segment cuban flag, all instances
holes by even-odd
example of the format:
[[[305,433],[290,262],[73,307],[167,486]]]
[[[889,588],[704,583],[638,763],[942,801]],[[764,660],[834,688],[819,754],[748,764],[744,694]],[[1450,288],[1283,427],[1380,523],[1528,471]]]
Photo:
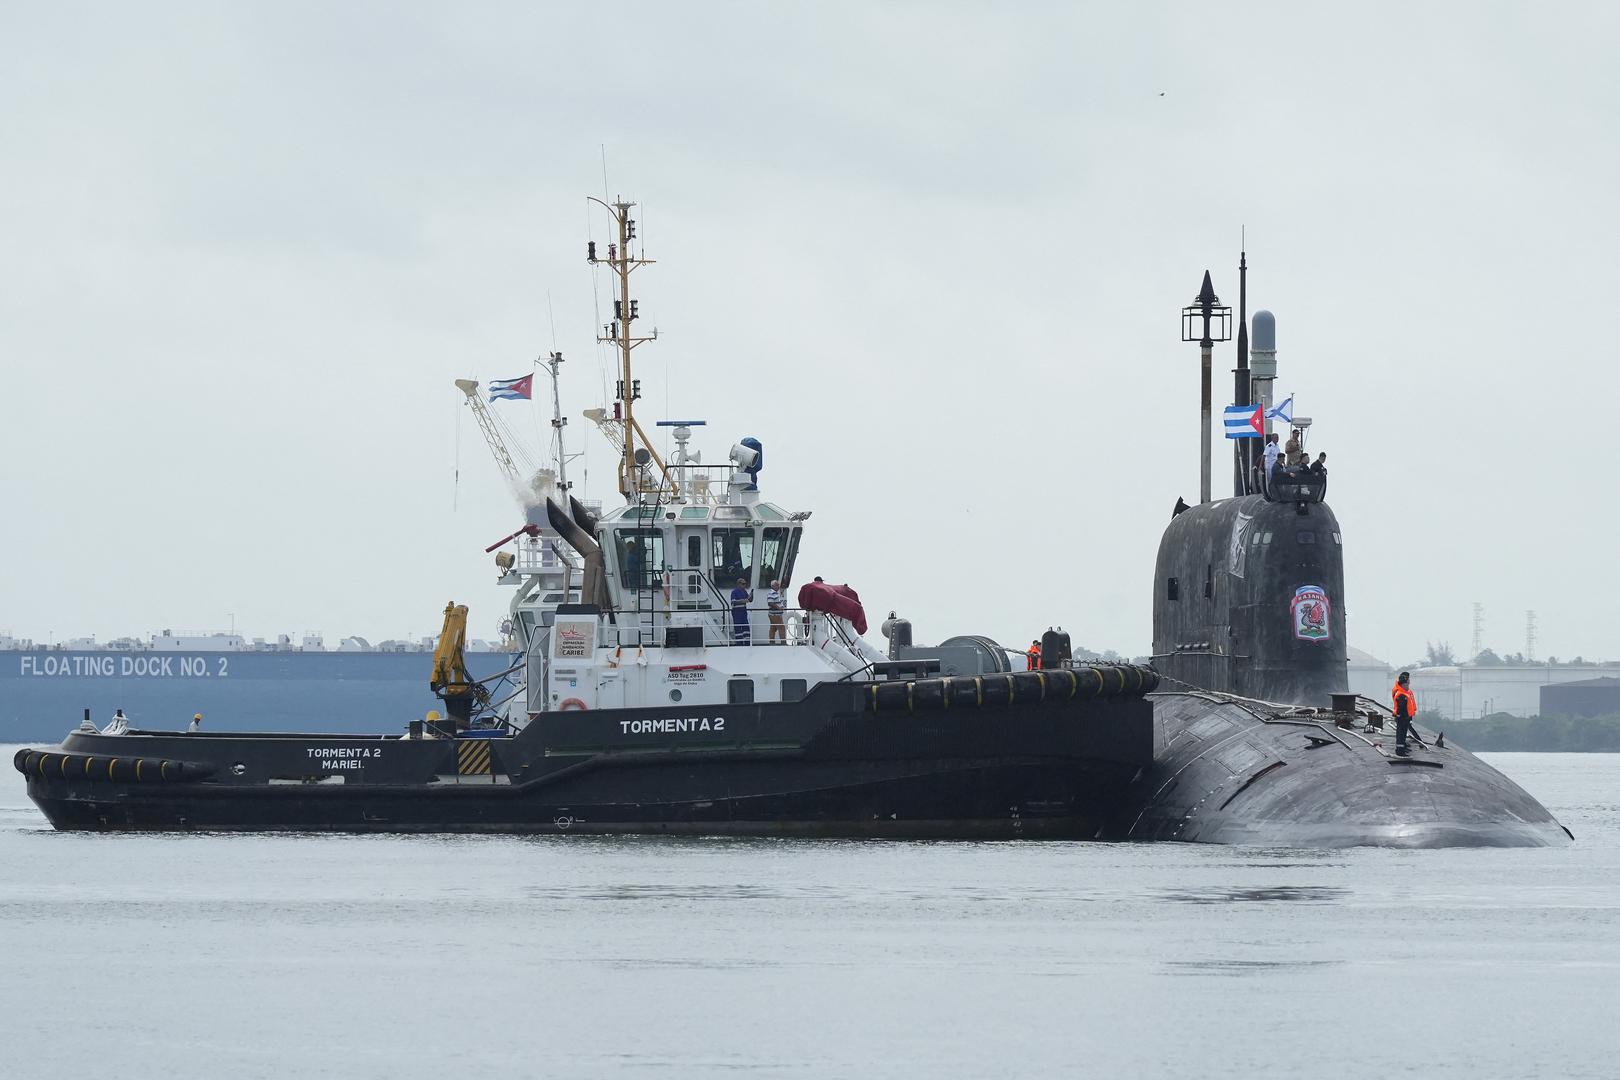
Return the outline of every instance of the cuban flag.
[[[1267,419],[1276,419],[1281,421],[1285,424],[1292,424],[1293,420],[1294,395],[1291,394],[1288,398],[1281,402],[1265,414]]]
[[[531,400],[533,373],[520,378],[509,380],[492,380],[489,385],[489,400],[516,399]]]
[[[1264,430],[1264,404],[1253,405],[1233,405],[1225,408],[1224,413],[1225,436],[1230,439],[1258,437],[1262,435]]]

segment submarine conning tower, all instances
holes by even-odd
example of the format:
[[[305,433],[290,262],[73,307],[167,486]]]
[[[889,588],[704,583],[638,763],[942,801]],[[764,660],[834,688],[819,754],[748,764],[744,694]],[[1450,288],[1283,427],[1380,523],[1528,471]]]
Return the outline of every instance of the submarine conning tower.
[[[1157,550],[1153,608],[1153,666],[1170,682],[1277,703],[1328,706],[1332,694],[1348,690],[1344,597],[1343,537],[1336,516],[1326,502],[1327,470],[1282,463],[1266,476],[1263,449],[1274,419],[1308,434],[1310,419],[1292,416],[1291,400],[1273,408],[1270,388],[1276,376],[1274,316],[1266,310],[1254,313],[1254,365],[1250,368],[1247,333],[1240,334],[1233,410],[1228,410],[1227,433],[1236,443],[1233,498],[1189,506],[1179,500]],[[1201,319],[1220,310],[1206,273],[1200,296],[1184,314]],[[1206,360],[1212,332],[1195,332],[1184,340],[1201,340]],[[1202,446],[1202,475],[1208,476],[1209,441]],[[1207,365],[1201,415],[1209,414]],[[1233,424],[1238,405],[1248,410],[1241,428]]]
[[[1176,515],[1162,537],[1156,562],[1153,613],[1153,667],[1169,680],[1270,702],[1327,706],[1331,695],[1348,690],[1341,529],[1332,510],[1321,498],[1325,485],[1293,484],[1286,500],[1258,493],[1192,507]]]

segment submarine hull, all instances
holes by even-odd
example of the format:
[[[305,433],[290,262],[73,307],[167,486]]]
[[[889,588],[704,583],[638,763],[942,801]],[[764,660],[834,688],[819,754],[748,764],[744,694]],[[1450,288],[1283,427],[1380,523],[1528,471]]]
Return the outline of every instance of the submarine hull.
[[[1171,692],[1152,695],[1162,749],[1156,761],[1133,785],[1130,814],[1113,833],[1116,838],[1312,848],[1375,846],[1411,848],[1560,846],[1571,836],[1538,801],[1495,769],[1456,745],[1437,746],[1433,733],[1419,729],[1424,745],[1413,744],[1408,758],[1395,754],[1393,726],[1381,731],[1372,712],[1347,718],[1324,710],[1268,707],[1211,693]]]

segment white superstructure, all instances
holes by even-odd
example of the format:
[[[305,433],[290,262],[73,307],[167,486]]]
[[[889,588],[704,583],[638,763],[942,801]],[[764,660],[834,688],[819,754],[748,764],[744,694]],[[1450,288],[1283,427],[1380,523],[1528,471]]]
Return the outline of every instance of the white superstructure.
[[[615,318],[601,338],[618,348],[622,370],[613,409],[586,412],[619,453],[618,482],[626,505],[601,515],[563,494],[547,503],[547,519],[508,539],[516,547],[496,555],[505,582],[519,589],[511,605],[512,625],[527,657],[522,698],[527,716],[509,706],[506,718],[516,726],[551,710],[650,707],[797,700],[819,681],[868,678],[886,656],[861,638],[850,616],[859,617],[854,596],[828,584],[812,590],[814,611],[798,608],[795,565],[809,514],[762,499],[758,479],[764,464],[764,447],[748,437],[731,447],[728,468],[715,469],[688,447],[698,420],[667,421],[678,447],[666,462],[659,457],[633,412],[640,390],[631,370],[631,350],[657,338],[633,333],[638,304],[629,297],[629,273],[652,262],[639,254],[630,202],[600,203],[612,215],[619,238],[600,259],[592,243],[589,258],[616,275]],[[773,611],[766,598],[778,581],[783,605]]]

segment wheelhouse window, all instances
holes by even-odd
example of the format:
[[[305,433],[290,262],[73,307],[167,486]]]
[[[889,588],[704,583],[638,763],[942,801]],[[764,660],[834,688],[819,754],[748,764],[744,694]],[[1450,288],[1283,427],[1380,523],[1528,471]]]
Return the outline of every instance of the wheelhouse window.
[[[760,588],[768,588],[772,580],[785,578],[782,572],[787,554],[790,530],[785,527],[767,527],[762,532]]]
[[[762,533],[760,587],[768,588],[771,580],[780,579],[784,589],[790,585],[794,561],[796,557],[802,528],[766,527]]]
[[[654,530],[620,529],[615,531],[615,545],[622,586],[626,591],[636,591],[653,587],[661,582],[660,575],[663,564],[662,534]]]
[[[794,526],[791,531],[786,552],[781,567],[780,578],[784,589],[790,585],[798,551],[802,529]]]
[[[738,578],[746,578],[752,585],[755,560],[755,537],[752,529],[716,527],[711,533],[712,577],[717,587],[723,590],[731,587]]]

